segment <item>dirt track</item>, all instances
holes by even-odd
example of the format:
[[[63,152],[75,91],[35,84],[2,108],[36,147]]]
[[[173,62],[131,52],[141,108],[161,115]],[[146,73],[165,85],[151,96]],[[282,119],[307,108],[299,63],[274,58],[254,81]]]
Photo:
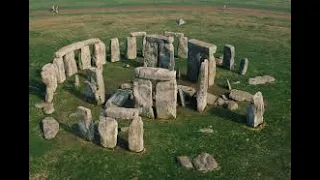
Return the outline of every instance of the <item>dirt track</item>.
[[[205,13],[208,12],[226,13],[237,14],[242,14],[258,16],[264,16],[285,19],[291,19],[291,13],[271,11],[257,9],[237,8],[231,8],[225,9],[217,7],[207,6],[182,6],[173,5],[169,6],[135,6],[125,7],[103,8],[99,8],[77,9],[65,9],[61,8],[59,13],[62,14],[80,14],[96,12],[124,12],[147,11],[175,11],[179,12],[184,11],[196,11]],[[30,10],[29,15],[34,16],[41,15],[39,16],[46,15],[50,15],[50,11],[49,13],[48,10],[39,10],[37,11],[31,11]]]

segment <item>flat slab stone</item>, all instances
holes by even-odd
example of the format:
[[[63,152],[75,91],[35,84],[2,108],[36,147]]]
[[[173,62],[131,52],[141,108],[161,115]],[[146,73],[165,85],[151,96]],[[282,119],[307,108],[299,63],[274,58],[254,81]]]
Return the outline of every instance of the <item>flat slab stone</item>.
[[[211,171],[213,171],[217,169],[218,168],[218,164],[216,160],[213,157],[213,156],[207,153],[201,153],[193,160],[193,164],[196,170],[200,171],[204,173]]]
[[[252,85],[257,85],[262,84],[271,83],[275,81],[275,78],[269,75],[265,75],[263,76],[258,76],[253,78],[249,78],[248,81],[249,84]]]
[[[132,119],[137,116],[139,116],[139,112],[140,112],[138,108],[132,108],[116,107],[107,107],[105,111],[107,117],[109,117],[117,119],[123,119],[128,120]]]
[[[171,71],[167,69],[162,68],[144,67],[137,67],[136,69],[135,67],[134,74],[136,78],[138,78],[152,80],[167,81],[176,79],[176,71]]]

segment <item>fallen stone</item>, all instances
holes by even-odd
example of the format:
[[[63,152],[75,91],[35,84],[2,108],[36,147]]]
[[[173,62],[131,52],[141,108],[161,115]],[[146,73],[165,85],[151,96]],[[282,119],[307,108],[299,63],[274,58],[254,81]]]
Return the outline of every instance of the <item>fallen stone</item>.
[[[198,112],[203,112],[207,104],[207,98],[208,80],[208,61],[207,59],[203,62],[202,62],[199,75],[198,83],[197,100],[197,108]]]
[[[112,38],[110,41],[110,48],[111,58],[110,62],[115,62],[120,61],[120,51],[119,42],[118,38]]]
[[[51,139],[55,138],[55,137],[59,131],[59,123],[52,117],[46,117],[46,118],[42,120],[42,128],[45,140],[46,139]]]
[[[48,115],[53,113],[55,110],[53,104],[54,103],[46,103],[46,104],[43,108],[44,113]]]
[[[219,97],[216,102],[217,105],[220,106],[224,106],[226,103],[226,101],[222,98]]]
[[[121,84],[119,88],[122,89],[130,89],[128,90],[133,89],[133,83],[124,83],[122,84]]]
[[[132,90],[124,89],[126,90],[121,89],[117,89],[110,98],[109,98],[105,104],[106,109],[108,107],[114,106],[123,107],[128,100],[130,99],[130,95],[132,94]]]
[[[210,93],[207,93],[207,104],[210,105],[214,105],[218,98],[218,97]]]
[[[253,95],[252,99],[253,102],[249,105],[248,112],[248,117],[247,122],[249,126],[253,127],[257,127],[261,124],[263,123],[264,119],[263,115],[264,115],[265,110],[263,97],[261,92],[259,91]]]
[[[115,118],[116,119],[123,119],[128,120],[132,119],[137,116],[139,116],[139,109],[137,108],[132,108],[116,107],[107,107],[105,111],[107,117]]]
[[[251,85],[256,85],[268,83],[271,83],[275,81],[275,78],[269,75],[266,75],[262,76],[258,76],[253,78],[249,78],[248,83]]]
[[[167,69],[162,68],[146,67],[137,67],[136,69],[135,67],[134,73],[136,78],[139,78],[153,80],[166,81],[175,80],[176,78],[176,71],[171,71]]]
[[[129,150],[135,152],[140,152],[144,150],[144,141],[143,137],[144,131],[143,126],[143,122],[140,116],[136,116],[131,122],[129,126],[128,135],[128,142]]]
[[[237,105],[239,104],[234,101],[229,101],[228,104],[227,108],[232,111],[237,110],[239,106]]]
[[[109,148],[113,148],[116,146],[117,142],[118,128],[118,124],[116,120],[112,118],[108,117],[104,121],[100,121],[98,126],[98,130],[100,137],[100,144],[104,147]]]
[[[229,95],[229,98],[234,100],[237,101],[241,102],[242,101],[250,102],[252,101],[252,97],[253,95],[245,91],[238,90],[236,89],[232,89]]]
[[[234,84],[240,84],[240,81],[236,81],[234,82],[232,83]]]
[[[209,128],[202,128],[204,129],[199,129],[199,132],[209,134],[213,133],[213,129]]]
[[[249,62],[247,58],[245,58],[240,61],[239,71],[240,75],[245,75],[247,71]]]
[[[191,97],[193,97],[195,95],[196,91],[196,89],[192,87],[183,85],[178,85],[178,87],[177,85],[178,89],[182,89],[182,90],[186,96]]]
[[[193,160],[193,164],[196,170],[200,171],[204,173],[215,170],[218,168],[218,164],[214,158],[213,157],[213,156],[207,153],[201,153]]]
[[[184,156],[178,156],[177,159],[178,161],[184,168],[191,169],[193,168],[193,166],[189,158],[190,157]]]

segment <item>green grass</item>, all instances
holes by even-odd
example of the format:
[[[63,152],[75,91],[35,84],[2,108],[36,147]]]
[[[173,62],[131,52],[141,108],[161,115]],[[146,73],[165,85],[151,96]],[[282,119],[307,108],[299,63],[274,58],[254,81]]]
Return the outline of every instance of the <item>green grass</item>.
[[[177,11],[162,12],[136,12],[76,14],[66,14],[62,16],[35,16],[30,19],[29,42],[29,85],[39,88],[39,90],[30,87],[29,98],[29,153],[30,175],[31,179],[131,179],[135,177],[139,179],[291,179],[291,40],[291,24],[290,19],[265,15],[239,14],[212,12],[202,13],[194,11],[184,12]],[[63,84],[59,85],[54,98],[54,106],[56,111],[51,115],[61,123],[60,132],[54,140],[44,140],[38,123],[47,116],[40,110],[34,107],[35,103],[39,102],[43,99],[45,87],[40,80],[40,70],[43,65],[52,61],[53,54],[60,48],[73,42],[95,37],[101,39],[109,50],[109,40],[114,37],[119,37],[122,54],[125,53],[125,39],[131,31],[145,30],[149,33],[162,33],[166,30],[184,32],[186,37],[194,38],[218,45],[217,55],[221,55],[224,44],[233,44],[236,49],[236,62],[238,66],[241,58],[245,57],[249,58],[249,68],[245,77],[218,67],[215,86],[210,88],[210,92],[216,93],[220,90],[224,91],[226,77],[232,82],[240,80],[241,84],[232,84],[233,88],[244,90],[253,93],[261,91],[266,102],[266,111],[264,116],[266,124],[262,130],[253,130],[244,124],[248,103],[240,103],[239,111],[231,112],[223,108],[208,106],[205,112],[201,114],[192,109],[178,107],[178,119],[171,121],[149,120],[144,118],[144,136],[146,152],[142,154],[134,154],[124,149],[119,144],[115,150],[109,150],[91,142],[87,142],[78,137],[73,132],[76,119],[68,116],[80,105],[90,108],[97,124],[100,107],[84,102],[78,90],[72,87],[72,76]],[[111,93],[122,83],[132,80],[133,69],[140,63],[133,61],[124,60],[116,63],[108,62],[104,67],[105,84],[107,93]],[[183,155],[194,157],[203,151],[213,154],[222,168],[218,171],[205,174],[182,168],[175,160],[176,156]],[[274,84],[251,86],[247,83],[247,78],[267,74],[274,76],[276,80]],[[30,0],[30,9],[41,9],[52,2]],[[148,4],[155,1],[108,1],[108,3],[121,6],[138,2],[142,4]],[[68,6],[76,8],[96,6],[95,1],[77,1],[77,5]],[[176,66],[182,70],[182,74],[186,74],[186,59],[176,59]],[[215,132],[210,135],[204,135],[197,132],[200,128],[211,126]],[[276,1],[262,1],[257,1],[261,7],[276,6]],[[175,21],[178,16],[183,16],[187,23],[182,26],[176,26]],[[128,121],[120,121],[120,126],[128,126]],[[130,68],[123,68],[124,64],[131,64]],[[126,138],[125,134],[119,134],[121,138]],[[82,83],[85,77],[79,76]],[[186,4],[193,1],[186,0]],[[168,1],[156,1],[163,3]],[[73,1],[62,1],[65,3]]]

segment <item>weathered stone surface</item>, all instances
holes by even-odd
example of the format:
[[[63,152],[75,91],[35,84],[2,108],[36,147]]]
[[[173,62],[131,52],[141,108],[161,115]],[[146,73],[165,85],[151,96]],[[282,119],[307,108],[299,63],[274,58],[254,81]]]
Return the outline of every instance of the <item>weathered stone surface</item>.
[[[51,103],[53,100],[55,90],[52,88],[47,86],[46,88],[45,101]]]
[[[44,107],[43,108],[44,113],[48,115],[53,113],[55,110],[53,104],[54,103],[46,103]]]
[[[199,129],[199,132],[207,134],[212,134],[213,133],[213,129],[209,128],[201,128],[203,129]]]
[[[97,38],[94,38],[90,39],[83,41],[76,42],[69,45],[63,47],[56,52],[55,55],[57,58],[61,58],[62,57],[69,52],[82,48],[82,47],[90,44],[94,44],[96,43],[103,42],[99,39]]]
[[[90,68],[91,66],[91,57],[89,45],[85,46],[80,49],[80,55],[79,68],[80,70],[84,70]]]
[[[140,152],[144,150],[144,143],[143,134],[144,136],[143,122],[140,116],[136,116],[131,122],[129,126],[128,135],[128,142],[129,150],[130,150],[134,152]]]
[[[126,57],[127,55],[127,59],[136,59],[137,57],[137,52],[136,37],[127,37],[127,45],[126,43],[127,47],[126,45],[127,52]]]
[[[80,84],[79,75],[77,74],[73,77],[75,78],[74,83],[74,84],[76,88],[80,86]]]
[[[52,117],[46,117],[46,118],[42,120],[42,128],[45,140],[46,139],[52,139],[56,136],[59,131],[59,123]]]
[[[73,75],[78,72],[77,64],[76,64],[74,51],[72,51],[70,52],[65,55],[63,61],[64,59],[64,65],[67,78],[68,77],[72,76]]]
[[[216,65],[221,66],[223,65],[223,57],[219,57],[221,58],[215,58],[216,60]]]
[[[127,133],[129,129],[129,127],[121,127],[120,130],[120,132]]]
[[[229,91],[233,90],[232,89],[231,85],[228,79],[227,80],[227,86]]]
[[[136,108],[141,108],[140,113],[141,116],[152,118],[154,117],[153,112],[152,105],[153,107],[152,90],[152,83],[150,80],[136,79],[135,79],[133,83],[133,94]]]
[[[133,89],[133,83],[125,83],[121,84],[119,88],[122,89]]]
[[[146,37],[146,41],[144,47],[143,55],[144,59],[144,63],[146,67],[157,67],[158,63],[158,59],[159,53],[158,55],[159,49],[159,44],[155,41],[148,41],[148,39],[150,38]]]
[[[171,71],[167,69],[162,68],[144,67],[137,67],[136,69],[135,67],[134,73],[136,78],[146,79],[153,80],[165,81],[174,80],[176,79],[176,71]]]
[[[199,72],[201,64],[204,60],[204,59],[208,59],[209,61],[213,59],[215,62],[214,57],[214,53],[216,52],[217,46],[213,44],[208,43],[194,39],[192,39],[188,41],[188,55],[187,72],[187,76],[190,81],[196,82],[198,79]],[[209,71],[213,71],[213,74],[215,74],[214,68],[215,66],[210,65],[212,66],[210,67],[214,69],[209,69]]]
[[[164,36],[174,36],[178,38],[183,37],[184,37],[184,33],[175,32],[165,31],[164,34]]]
[[[181,106],[184,107],[185,107],[185,99],[183,90],[178,88],[178,92]]]
[[[189,158],[190,157],[184,156],[180,156],[178,157],[177,158],[178,162],[184,167],[188,169],[192,169],[193,167],[193,166]]]
[[[237,110],[239,106],[237,105],[239,104],[234,101],[229,101],[228,104],[227,108],[232,111]]]
[[[224,94],[220,96],[226,101],[228,101],[228,97],[227,99],[226,94],[225,96]]]
[[[208,86],[212,86],[213,85],[215,81],[216,71],[216,63],[213,55],[212,58],[208,60]]]
[[[270,83],[275,81],[275,78],[269,75],[266,75],[262,76],[258,76],[253,78],[249,78],[248,83],[251,85],[257,85],[261,84]]]
[[[78,106],[77,110],[77,114],[78,122],[79,131],[82,137],[84,137],[86,140],[91,141],[94,139],[94,126],[92,118],[91,110],[88,108],[82,106]]]
[[[213,157],[213,156],[207,153],[201,153],[193,160],[193,164],[196,170],[200,171],[205,173],[206,172],[212,171],[217,169],[218,168],[218,164],[214,158]]]
[[[157,116],[159,119],[163,119],[176,118],[176,114],[177,96],[177,85],[176,80],[172,80],[170,81],[158,82],[156,86],[156,93],[155,98],[156,96],[156,100],[155,107],[156,105]]]
[[[132,90],[128,90],[128,89],[125,90],[121,89],[117,89],[113,94],[107,101],[105,105],[105,107],[117,106],[120,107],[124,106],[127,101],[129,100],[132,93]]]
[[[94,95],[95,100],[98,105],[100,105],[104,103],[105,101],[105,87],[103,77],[103,72],[102,74],[103,69],[101,68],[97,68],[91,67],[90,69],[89,67],[89,71],[90,83],[87,85],[89,85]]]
[[[173,71],[175,66],[174,55],[174,47],[172,43],[166,43],[163,41],[161,41],[157,44],[159,44],[159,52],[158,67],[168,69],[172,71],[172,69]]]
[[[234,68],[234,64],[235,50],[234,46],[228,44],[224,46],[224,54],[223,59],[224,67],[228,69],[229,70],[233,70]]]
[[[133,37],[146,36],[147,34],[147,33],[142,31],[140,32],[132,32],[131,31],[130,36]]]
[[[95,43],[93,47],[94,47],[94,62],[95,66],[100,68],[101,67],[105,64],[106,64],[106,48],[104,43],[102,42],[97,42],[99,43]]]
[[[98,130],[100,137],[100,144],[104,147],[109,148],[113,148],[116,146],[117,142],[118,128],[118,124],[116,120],[112,118],[108,117],[104,121],[100,121],[98,126]]]
[[[178,57],[181,58],[187,58],[188,56],[188,38],[186,37],[182,37],[178,39],[179,43],[178,41]]]
[[[248,93],[248,92],[235,89],[232,89],[229,95],[229,98],[234,100],[237,101],[241,101],[239,102],[243,101],[250,102],[252,101],[252,94]]]
[[[224,106],[226,103],[226,101],[222,98],[219,97],[216,101],[216,104],[219,106]]]
[[[256,127],[263,123],[264,119],[263,115],[264,115],[265,110],[264,106],[264,102],[263,98],[262,93],[258,91],[258,92],[253,95],[252,99],[253,102],[249,105],[248,112],[248,117],[247,121],[248,125],[252,127]]]
[[[218,98],[218,97],[210,93],[207,93],[207,104],[210,105],[214,105]]]
[[[204,60],[204,62],[202,62],[199,75],[198,83],[197,100],[197,109],[199,112],[203,112],[207,104],[207,97],[208,79],[208,60]]]
[[[55,67],[55,72],[57,80],[58,83],[62,83],[66,80],[66,76],[65,71],[63,58],[61,57],[59,58],[54,58],[53,63]]]
[[[56,69],[54,65],[50,63],[48,63],[42,67],[41,76],[42,81],[46,86],[46,92],[45,101],[48,102],[52,102],[54,93],[57,87],[57,82]]]
[[[110,41],[110,48],[111,58],[110,62],[113,62],[120,61],[120,51],[119,42],[118,38],[112,38]]]
[[[140,112],[138,108],[132,108],[116,107],[107,107],[105,111],[107,117],[109,117],[117,119],[124,119],[128,120],[132,119],[137,116],[139,116],[139,112]]]
[[[247,58],[245,58],[240,61],[239,72],[241,75],[245,75],[247,71],[249,62]]]
[[[146,51],[146,36],[147,35],[143,36],[142,41],[142,57],[145,57]]]
[[[182,89],[182,91],[185,92],[183,93],[189,97],[191,97],[195,95],[196,91],[196,89],[192,87],[183,85],[178,85],[178,87],[177,85],[178,89]]]

